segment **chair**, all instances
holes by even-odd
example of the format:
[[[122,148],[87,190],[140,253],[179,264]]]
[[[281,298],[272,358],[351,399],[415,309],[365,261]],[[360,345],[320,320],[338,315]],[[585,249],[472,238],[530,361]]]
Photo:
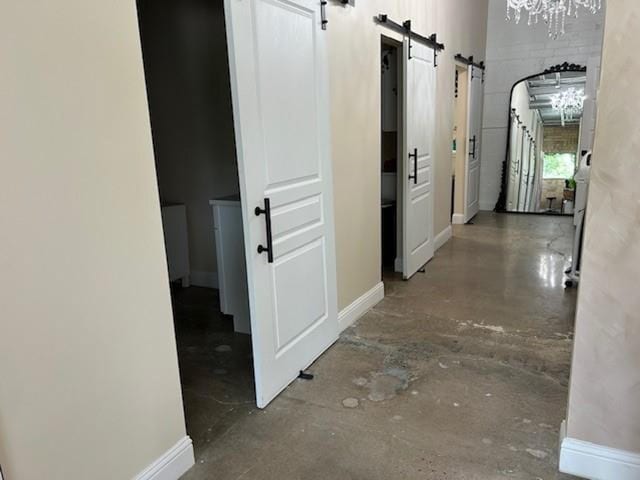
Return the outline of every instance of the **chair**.
[[[547,212],[552,212],[554,211],[552,207],[553,206],[553,202],[558,198],[554,196],[551,197],[546,197],[546,198],[549,203]]]

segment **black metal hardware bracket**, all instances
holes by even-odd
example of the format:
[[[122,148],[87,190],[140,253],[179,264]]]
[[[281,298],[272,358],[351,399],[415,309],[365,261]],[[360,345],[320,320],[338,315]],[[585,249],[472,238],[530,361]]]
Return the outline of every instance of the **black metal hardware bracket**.
[[[459,74],[457,68],[455,71],[455,98],[458,98],[459,96]]]
[[[521,126],[522,122],[519,116],[516,112],[516,110],[514,107],[512,110],[512,114],[519,126],[520,124]]]
[[[455,60],[459,62],[472,67],[472,79],[476,77],[473,77],[474,71],[473,73],[473,68],[477,68],[481,70],[482,73],[481,78],[482,82],[484,82],[485,78],[486,67],[484,61],[479,62],[475,62],[473,56],[468,57],[468,58],[459,53],[454,56]]]
[[[407,20],[402,25],[388,18],[388,15],[384,14],[380,14],[373,19],[379,24],[384,25],[390,29],[402,34],[408,36],[410,45],[411,40],[421,43],[434,50],[434,55],[438,54],[436,53],[445,49],[445,44],[437,42],[437,35],[433,33],[430,37],[426,37],[417,33],[411,29],[411,21]],[[434,57],[434,67],[435,65],[435,56]],[[409,51],[409,59],[411,55]]]
[[[433,48],[434,62],[434,67],[438,67],[437,60],[438,48]],[[437,39],[437,35],[438,34],[434,33],[428,38],[436,45],[438,45]]]
[[[454,56],[456,61],[460,62],[466,65],[473,65],[473,66],[482,70],[485,70],[486,67],[483,61],[478,63],[474,61],[474,57],[472,56],[468,57],[468,58],[463,56],[463,55],[459,53]]]
[[[326,11],[328,0],[322,0],[320,1],[321,13],[321,26],[322,30],[326,30],[327,28],[328,21]]]
[[[302,370],[300,370],[298,378],[305,380],[312,380],[314,379],[314,375],[309,373],[307,373]]]
[[[408,176],[409,180],[413,179],[415,185],[418,181],[418,152],[417,148],[414,148],[414,152],[413,154],[409,153],[409,159],[413,158],[414,166],[414,174]]]
[[[265,198],[264,201],[265,208],[256,207],[254,212],[256,216],[265,215],[267,248],[260,244],[257,248],[258,254],[267,253],[268,263],[273,263],[273,246],[272,237],[271,214],[270,198]]]
[[[406,34],[408,37],[408,59],[412,59],[411,51],[412,47],[411,42],[411,20],[406,20],[402,25]]]
[[[322,30],[327,30],[327,26],[328,22],[327,13],[326,11],[329,0],[320,0],[321,14],[321,26]],[[334,0],[335,2],[340,4],[346,6],[350,4],[350,0]]]
[[[476,149],[477,139],[475,134],[470,140],[469,138],[469,142],[472,143],[473,147],[472,151],[469,153],[469,157],[470,155],[474,160],[476,157]]]

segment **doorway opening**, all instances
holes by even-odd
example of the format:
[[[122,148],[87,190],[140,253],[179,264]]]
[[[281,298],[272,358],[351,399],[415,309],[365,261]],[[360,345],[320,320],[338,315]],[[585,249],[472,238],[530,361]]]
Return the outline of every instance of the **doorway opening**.
[[[451,219],[453,224],[462,224],[469,223],[476,216],[480,209],[479,195],[480,187],[481,141],[484,92],[484,62],[475,63],[472,56],[467,58],[458,53],[455,57],[457,63],[455,68],[454,105],[454,124],[452,138],[452,167],[453,173],[452,214]]]
[[[255,393],[250,320],[238,168],[237,163],[223,2],[192,0],[181,2],[158,0],[138,0],[137,6],[162,216],[175,327],[177,350],[187,429],[197,448],[215,436],[210,427],[227,416],[234,405],[255,406]]]
[[[402,44],[383,36],[381,42],[381,181],[381,256],[382,276],[392,276],[397,272],[402,273],[402,191],[404,184],[402,180],[402,165],[399,159],[403,158],[402,129],[402,75],[403,71]]]
[[[465,211],[464,207],[465,199],[466,170],[467,120],[468,94],[468,69],[457,64],[455,69],[454,106],[454,122],[452,136],[452,200],[451,204],[452,220],[452,224],[465,224]]]

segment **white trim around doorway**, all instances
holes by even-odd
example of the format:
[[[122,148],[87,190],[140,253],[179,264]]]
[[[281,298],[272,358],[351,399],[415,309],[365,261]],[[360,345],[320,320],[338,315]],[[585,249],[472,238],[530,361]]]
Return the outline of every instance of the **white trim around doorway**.
[[[452,237],[452,226],[450,225],[447,227],[435,237],[434,242],[434,251],[436,251],[446,244]]]
[[[134,478],[134,480],[177,480],[195,464],[194,452],[191,438],[186,435],[179,441]]]
[[[383,282],[380,282],[371,289],[358,298],[356,300],[339,312],[338,317],[339,331],[341,332],[353,324],[364,315],[384,298],[384,286]]]
[[[464,214],[459,213],[455,213],[452,217],[452,224],[459,225],[461,225],[465,223],[464,218]]]

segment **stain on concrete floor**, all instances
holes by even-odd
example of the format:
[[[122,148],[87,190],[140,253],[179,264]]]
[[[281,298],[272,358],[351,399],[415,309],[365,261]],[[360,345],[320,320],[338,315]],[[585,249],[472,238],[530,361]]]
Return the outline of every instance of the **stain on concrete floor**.
[[[473,225],[454,227],[454,238],[438,252],[425,271],[406,283],[392,274],[385,277],[386,299],[340,336],[340,340],[311,367],[314,381],[295,381],[264,411],[254,407],[249,337],[232,333],[229,320],[219,314],[209,292],[177,292],[174,302],[180,360],[188,432],[195,442],[196,464],[183,479],[343,479],[364,480],[401,479],[464,480],[514,479],[570,479],[557,472],[558,429],[565,415],[576,291],[563,289],[563,272],[570,256],[571,218],[480,213]],[[215,350],[225,344],[232,350]]]

